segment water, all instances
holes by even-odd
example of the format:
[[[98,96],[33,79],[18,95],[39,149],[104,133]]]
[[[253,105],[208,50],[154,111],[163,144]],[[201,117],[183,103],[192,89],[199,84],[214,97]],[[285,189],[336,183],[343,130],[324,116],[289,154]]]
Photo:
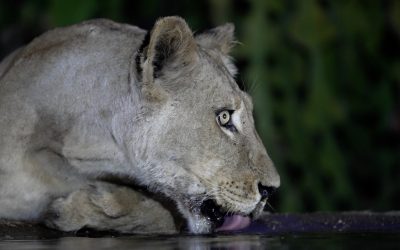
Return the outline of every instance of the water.
[[[187,249],[191,250],[214,249],[229,249],[236,250],[259,249],[307,249],[311,250],[316,249],[354,249],[358,250],[373,249],[400,249],[400,234],[362,233],[355,233],[353,234],[299,234],[280,236],[252,235],[229,235],[207,236],[140,236],[118,237],[89,238],[81,237],[65,237],[56,239],[38,240],[6,240],[0,241],[0,249],[21,250],[58,249],[56,250],[79,249],[97,250],[108,249]]]

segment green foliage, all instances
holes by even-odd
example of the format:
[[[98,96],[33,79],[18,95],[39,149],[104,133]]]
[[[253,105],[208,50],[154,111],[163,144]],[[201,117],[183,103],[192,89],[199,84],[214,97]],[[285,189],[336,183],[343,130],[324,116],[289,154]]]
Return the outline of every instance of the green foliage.
[[[393,119],[399,119],[398,107],[399,85],[398,69],[399,57],[399,34],[387,27],[391,25],[398,27],[398,4],[394,1],[388,5],[378,1],[327,1],[323,4],[319,1],[271,1],[253,1],[242,40],[248,47],[243,46],[241,55],[250,55],[246,78],[249,82],[256,81],[259,85],[253,94],[256,103],[255,112],[261,134],[282,176],[282,188],[279,210],[290,211],[353,209],[392,209],[398,206],[399,187],[395,185],[399,172],[399,130],[393,126]],[[384,15],[392,7],[397,10],[389,17]],[[390,23],[385,23],[388,18],[392,18]]]
[[[26,40],[48,28],[70,24],[91,18],[104,17],[136,24],[148,29],[160,15],[182,15],[195,30],[229,21],[235,23],[240,44],[234,52],[242,74],[237,78],[254,97],[256,122],[260,134],[282,177],[282,186],[275,199],[271,203],[280,211],[296,211],[360,209],[388,210],[400,208],[400,186],[396,183],[400,175],[400,19],[400,2],[395,0],[384,1],[328,0],[321,1],[265,0],[238,1],[220,0],[198,1],[170,1],[88,0],[84,1],[70,0],[27,0],[21,1],[0,1],[0,35],[6,34],[8,29],[19,27],[27,34]]]

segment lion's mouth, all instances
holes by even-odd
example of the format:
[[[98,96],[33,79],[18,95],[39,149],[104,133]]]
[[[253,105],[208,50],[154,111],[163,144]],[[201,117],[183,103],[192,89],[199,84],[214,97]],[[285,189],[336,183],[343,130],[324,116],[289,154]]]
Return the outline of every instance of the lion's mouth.
[[[213,223],[215,227],[215,231],[234,231],[243,229],[250,225],[251,220],[249,216],[232,213],[228,213],[223,210],[221,206],[217,205],[213,200],[210,199],[203,202],[201,206],[201,213],[209,219]]]

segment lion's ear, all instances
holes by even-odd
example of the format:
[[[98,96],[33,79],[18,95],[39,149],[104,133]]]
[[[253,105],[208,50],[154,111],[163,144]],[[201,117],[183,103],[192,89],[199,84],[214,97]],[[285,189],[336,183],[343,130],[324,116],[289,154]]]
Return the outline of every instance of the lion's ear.
[[[179,70],[186,66],[193,63],[196,59],[197,53],[197,45],[194,39],[192,32],[185,21],[179,17],[173,16],[159,19],[154,26],[150,35],[150,40],[147,49],[143,52],[144,54],[142,66],[143,72],[143,83],[151,83],[157,78],[161,77],[165,72],[166,75],[168,70],[172,72]]]
[[[234,32],[235,26],[231,23],[228,23],[206,31],[196,35],[195,38],[198,44],[203,47],[209,49],[217,49],[223,54],[228,55],[235,43]]]

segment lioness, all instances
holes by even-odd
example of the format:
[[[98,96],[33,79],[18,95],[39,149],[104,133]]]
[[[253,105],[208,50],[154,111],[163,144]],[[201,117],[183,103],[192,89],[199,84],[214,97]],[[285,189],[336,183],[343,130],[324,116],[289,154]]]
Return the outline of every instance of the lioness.
[[[239,89],[234,80],[236,70],[228,54],[234,42],[233,37],[234,25],[226,24],[195,36],[181,17],[166,17],[158,20],[146,39],[146,31],[136,27],[107,20],[94,20],[47,32],[7,57],[0,66],[0,218],[43,222],[50,227],[66,231],[74,231],[84,227],[128,233],[173,233],[185,228],[192,233],[208,233],[214,230],[237,230],[246,226],[260,214],[270,193],[280,185],[280,178],[254,128],[251,98]],[[187,226],[180,226],[175,214],[183,217]],[[174,207],[165,206],[162,201],[167,199],[174,202]]]

